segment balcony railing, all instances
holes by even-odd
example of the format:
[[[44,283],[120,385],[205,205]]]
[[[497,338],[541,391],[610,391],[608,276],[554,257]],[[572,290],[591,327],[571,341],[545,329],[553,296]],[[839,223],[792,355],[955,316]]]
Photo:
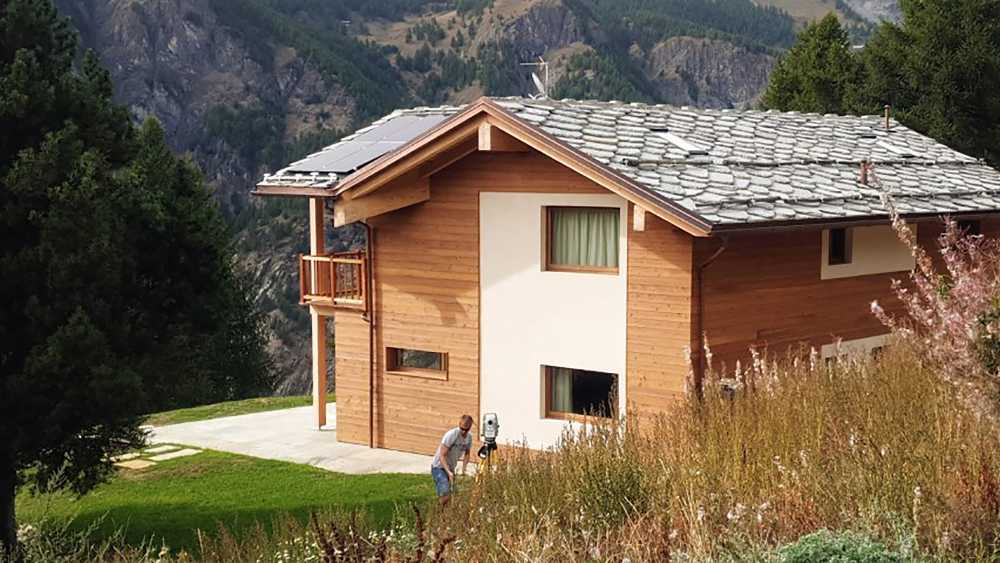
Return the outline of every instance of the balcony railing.
[[[353,252],[322,255],[300,255],[300,303],[322,305],[365,310],[367,303],[367,266],[364,252]]]

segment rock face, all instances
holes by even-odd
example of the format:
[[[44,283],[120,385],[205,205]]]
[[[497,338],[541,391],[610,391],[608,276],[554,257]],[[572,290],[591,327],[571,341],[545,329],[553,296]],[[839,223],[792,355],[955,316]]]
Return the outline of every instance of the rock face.
[[[142,2],[105,0],[87,1],[57,0],[56,4],[62,12],[71,16],[79,29],[84,46],[97,52],[114,77],[117,96],[139,120],[150,114],[160,120],[175,150],[192,153],[226,209],[238,209],[245,204],[248,189],[259,176],[257,170],[251,170],[228,148],[206,135],[204,119],[213,107],[245,107],[264,106],[282,109],[291,117],[292,129],[297,132],[308,118],[324,112],[333,118],[327,126],[344,128],[351,122],[354,103],[337,84],[328,84],[290,48],[278,48],[269,59],[220,21],[208,0],[149,0]]]
[[[306,131],[358,128],[359,104],[339,77],[319,67],[277,37],[258,36],[222,15],[231,0],[54,0],[59,10],[73,18],[85,47],[96,51],[112,74],[118,99],[139,119],[153,115],[161,121],[175,150],[190,154],[203,171],[226,216],[233,219],[240,245],[239,262],[270,324],[271,347],[284,380],[282,392],[305,392],[310,386],[308,321],[297,304],[296,253],[305,250],[306,229],[305,214],[288,209],[273,214],[248,194],[264,171],[261,156],[248,156],[210,128],[211,115],[220,108],[255,109],[280,124],[277,142],[288,144]],[[605,39],[602,23],[567,6],[566,0],[497,0],[483,15],[459,19],[447,4],[428,4],[449,30],[453,21],[470,40],[458,54],[470,60],[484,44],[508,46],[508,71],[520,95],[534,92],[526,70],[516,63],[546,55],[552,63],[550,84],[556,83],[563,67],[574,54],[595,50]],[[676,36],[653,46],[646,52],[632,52],[630,57],[662,102],[705,107],[743,107],[755,102],[775,61],[771,54],[754,51],[725,41]],[[433,83],[415,83],[400,103],[414,105],[427,97],[421,88]],[[447,102],[460,102],[481,87],[477,81],[448,96]],[[338,234],[331,246],[342,248],[358,238],[353,234]],[[854,0],[850,3],[878,9],[894,2]],[[394,45],[386,42],[382,57],[395,64]],[[397,22],[415,23],[428,16],[400,14]],[[265,210],[252,220],[243,219],[247,209]],[[358,14],[351,26],[363,30],[367,21]],[[433,47],[444,52],[447,41]]]
[[[662,98],[676,105],[718,108],[746,108],[755,103],[766,86],[769,74],[775,63],[773,56],[763,52],[757,52],[722,41],[689,37],[675,37],[657,44],[646,56],[646,72],[659,90]]]
[[[845,0],[846,3],[860,15],[874,22],[883,21],[889,21],[898,22],[901,18],[901,12],[898,0]]]

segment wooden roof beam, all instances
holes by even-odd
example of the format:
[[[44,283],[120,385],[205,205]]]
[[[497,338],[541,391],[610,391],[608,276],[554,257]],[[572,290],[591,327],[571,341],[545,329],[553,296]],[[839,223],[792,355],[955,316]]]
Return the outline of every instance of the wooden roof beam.
[[[479,124],[478,137],[478,150],[490,152],[526,152],[531,150],[529,146],[490,123],[488,119]]]
[[[430,176],[451,165],[477,150],[478,146],[475,140],[470,139],[441,154],[441,155],[421,165],[420,170],[420,175],[426,177]]]
[[[337,227],[383,214],[430,200],[430,184],[429,177],[421,175],[414,170],[395,179],[376,192],[364,195],[355,194],[350,198],[347,193],[333,203],[333,225]]]

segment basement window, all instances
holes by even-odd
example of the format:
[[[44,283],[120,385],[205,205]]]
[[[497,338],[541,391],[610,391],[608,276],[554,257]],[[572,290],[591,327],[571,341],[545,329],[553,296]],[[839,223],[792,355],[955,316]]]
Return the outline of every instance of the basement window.
[[[386,370],[390,373],[437,379],[447,379],[447,354],[439,352],[400,348],[386,347]]]
[[[544,269],[550,271],[561,271],[617,274],[619,266],[619,239],[620,210],[616,208],[582,207],[544,207],[543,212],[544,236]]]
[[[852,233],[851,229],[843,228],[829,229],[828,248],[828,265],[836,265],[849,264],[852,260]]]
[[[583,420],[586,416],[608,418],[616,415],[617,378],[616,374],[550,366],[543,366],[545,417],[564,420]]]

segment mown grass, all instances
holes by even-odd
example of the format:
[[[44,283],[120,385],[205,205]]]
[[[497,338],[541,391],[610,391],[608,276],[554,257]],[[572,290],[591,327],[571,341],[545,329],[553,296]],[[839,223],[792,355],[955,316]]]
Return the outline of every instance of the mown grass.
[[[264,397],[239,400],[179,409],[151,414],[146,419],[145,423],[154,426],[159,426],[204,420],[222,417],[299,407],[312,405],[312,398],[308,395],[302,396]],[[329,393],[328,402],[335,402],[335,394]]]
[[[123,470],[112,480],[79,499],[63,494],[34,496],[23,491],[17,498],[17,512],[20,523],[56,523],[71,521],[70,530],[85,530],[96,523],[96,533],[91,539],[96,542],[114,535],[119,528],[127,545],[139,545],[150,540],[156,545],[162,542],[174,549],[196,550],[198,529],[215,535],[221,524],[237,536],[261,523],[267,530],[274,521],[288,515],[304,523],[311,512],[360,511],[367,515],[376,527],[385,526],[390,520],[398,503],[408,509],[411,502],[422,504],[434,496],[430,478],[424,475],[388,474],[346,475],[298,464],[267,460],[213,451],[206,451],[192,456],[163,462],[144,470]]]

